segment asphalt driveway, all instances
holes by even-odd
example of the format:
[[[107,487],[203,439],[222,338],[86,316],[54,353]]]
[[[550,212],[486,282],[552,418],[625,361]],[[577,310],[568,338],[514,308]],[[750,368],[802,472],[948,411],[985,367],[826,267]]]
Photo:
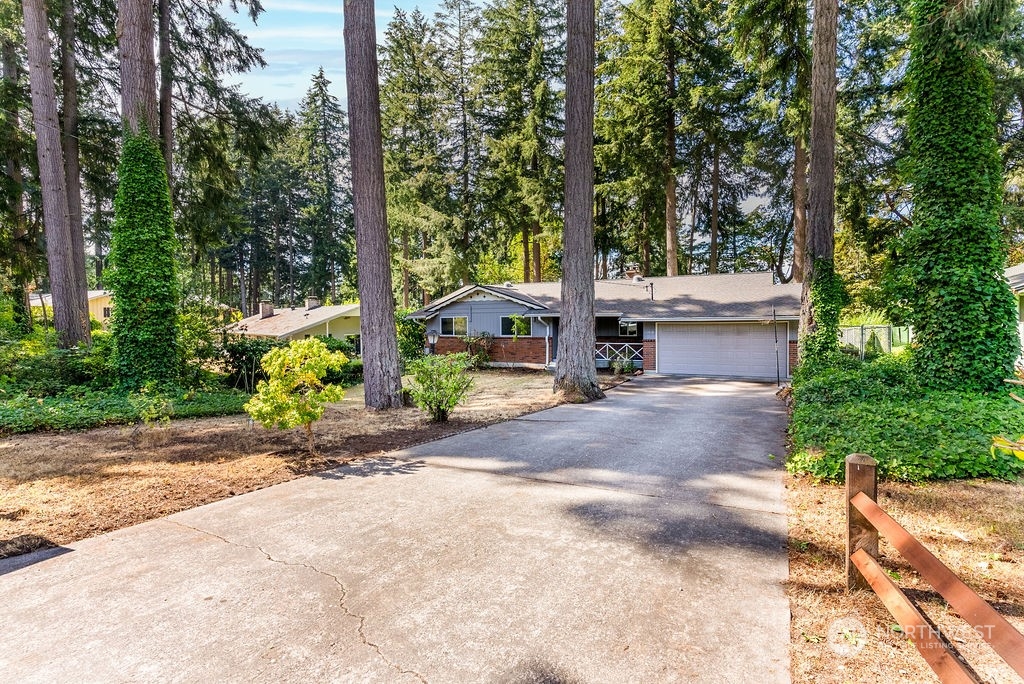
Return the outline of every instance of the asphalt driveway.
[[[769,385],[647,377],[615,389],[600,403],[556,408],[324,474],[294,481],[46,552],[0,561],[0,671],[6,681],[321,681],[538,682],[789,681],[786,532],[780,468],[786,412]]]

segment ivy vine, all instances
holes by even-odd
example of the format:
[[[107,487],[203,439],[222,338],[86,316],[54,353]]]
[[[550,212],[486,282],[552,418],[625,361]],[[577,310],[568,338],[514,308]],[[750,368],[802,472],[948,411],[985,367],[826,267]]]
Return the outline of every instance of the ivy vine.
[[[138,388],[148,382],[170,382],[177,378],[180,366],[177,332],[178,287],[175,264],[175,242],[168,185],[163,158],[156,143],[147,136],[126,133],[119,168],[118,187],[114,204],[115,214],[109,259],[111,270],[107,279],[113,294],[112,331],[116,342],[115,365],[121,385]]]
[[[849,301],[848,294],[841,278],[835,271],[833,262],[825,260],[816,260],[814,266],[814,276],[808,293],[813,320],[802,336],[800,342],[801,365],[804,373],[813,375],[818,370],[836,365],[840,352],[838,343],[840,315],[843,308]]]
[[[999,387],[1010,372],[1019,350],[1014,300],[1002,276],[1007,248],[999,223],[1002,181],[993,107],[993,79],[978,42],[952,35],[948,24],[956,19],[945,0],[912,0],[911,58],[907,73],[910,98],[908,117],[909,153],[905,168],[913,191],[914,221],[900,244],[902,280],[908,321],[915,329],[914,363],[922,382],[932,387],[989,390]]]

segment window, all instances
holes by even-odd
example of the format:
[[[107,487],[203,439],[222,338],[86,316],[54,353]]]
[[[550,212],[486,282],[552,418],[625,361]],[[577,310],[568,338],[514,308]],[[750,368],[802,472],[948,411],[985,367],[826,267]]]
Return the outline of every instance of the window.
[[[635,322],[625,322],[619,321],[619,337],[636,337],[638,334],[638,324]]]
[[[111,314],[111,307],[103,307],[102,313],[103,319],[110,318]]]
[[[528,319],[520,316],[502,316],[500,320],[500,335],[505,337],[520,336],[532,336],[532,319]]]
[[[464,316],[458,316],[454,317],[442,317],[440,334],[443,336],[465,336],[468,332],[468,318]]]

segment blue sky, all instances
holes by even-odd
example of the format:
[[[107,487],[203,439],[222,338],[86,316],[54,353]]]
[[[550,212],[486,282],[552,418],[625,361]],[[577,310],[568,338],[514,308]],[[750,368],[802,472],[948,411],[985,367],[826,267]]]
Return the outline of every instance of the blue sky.
[[[235,77],[244,92],[275,102],[286,108],[296,109],[317,69],[323,66],[333,92],[344,104],[344,58],[342,28],[343,24],[342,0],[263,0],[264,12],[255,26],[245,15],[232,15],[230,8],[225,6],[224,13],[256,47],[263,48],[267,68]],[[410,11],[416,7],[431,17],[439,5],[436,1],[393,0],[376,4],[379,43],[396,6]]]

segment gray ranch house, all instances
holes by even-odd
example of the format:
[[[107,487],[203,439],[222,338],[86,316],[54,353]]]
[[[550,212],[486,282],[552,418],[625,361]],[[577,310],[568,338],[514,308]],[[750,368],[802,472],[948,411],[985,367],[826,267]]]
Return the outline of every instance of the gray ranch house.
[[[1005,269],[1004,274],[1014,295],[1017,306],[1017,324],[1018,334],[1021,341],[1022,349],[1024,349],[1024,264],[1021,264]]]
[[[690,276],[595,280],[596,356],[599,367],[606,367],[616,358],[629,358],[637,368],[663,374],[767,380],[788,379],[796,362],[801,286],[795,283],[776,285],[770,272]],[[415,312],[410,317],[423,321],[428,331],[438,332],[437,353],[466,351],[465,337],[489,336],[491,366],[549,368],[556,363],[558,352],[561,282],[536,283],[464,286]]]

